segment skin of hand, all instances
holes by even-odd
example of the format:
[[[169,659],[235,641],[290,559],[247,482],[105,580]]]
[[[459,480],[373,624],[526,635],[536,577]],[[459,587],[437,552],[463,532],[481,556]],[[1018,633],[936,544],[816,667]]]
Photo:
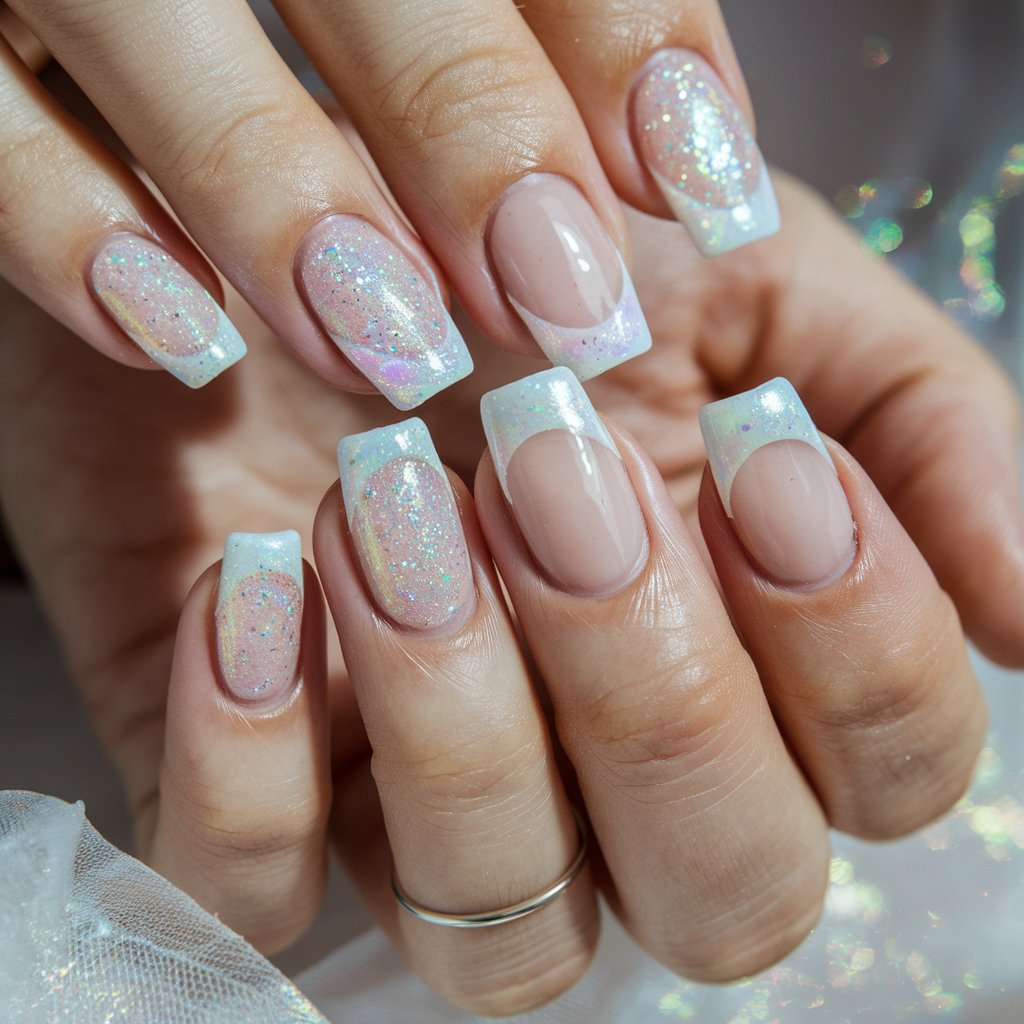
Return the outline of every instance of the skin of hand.
[[[163,378],[135,376],[91,353],[9,288],[1,300],[5,315],[0,392],[0,486],[6,518],[102,738],[124,776],[143,854],[160,861],[153,834],[170,776],[162,763],[168,678],[179,611],[195,578],[218,557],[229,531],[298,528],[309,552],[313,508],[337,471],[333,446],[339,436],[395,421],[394,411],[379,400],[342,398],[288,358],[246,310],[236,314],[252,339],[253,357],[238,373],[193,396]],[[649,453],[696,536],[697,499],[705,460],[696,415],[702,404],[784,373],[796,384],[819,426],[849,449],[868,470],[955,603],[966,629],[987,654],[1007,664],[1024,664],[1024,644],[1015,613],[1024,595],[1024,559],[1014,453],[1018,412],[1011,390],[986,357],[892,270],[866,256],[846,229],[802,186],[780,179],[785,228],[778,237],[719,260],[701,261],[675,226],[636,214],[633,224],[642,301],[659,342],[651,353],[596,380],[590,391],[598,408],[628,429]],[[326,682],[330,709],[330,784],[291,821],[274,820],[274,840],[260,843],[262,808],[235,807],[229,831],[194,821],[207,875],[194,880],[200,898],[265,949],[279,948],[306,928],[320,897],[322,855],[306,850],[303,884],[280,895],[269,868],[287,859],[289,834],[316,848],[325,827],[363,872],[388,860],[367,761],[367,740],[336,651],[332,648]],[[476,404],[482,391],[541,368],[537,361],[489,360],[481,344],[476,374],[424,413],[444,461],[468,478],[481,451]],[[448,979],[447,994],[473,1007],[509,1012],[551,997],[555,990],[469,991]],[[239,855],[254,879],[237,905],[215,906]],[[877,833],[895,835],[922,823],[909,818],[877,824]],[[335,816],[327,823],[330,787],[335,793]]]

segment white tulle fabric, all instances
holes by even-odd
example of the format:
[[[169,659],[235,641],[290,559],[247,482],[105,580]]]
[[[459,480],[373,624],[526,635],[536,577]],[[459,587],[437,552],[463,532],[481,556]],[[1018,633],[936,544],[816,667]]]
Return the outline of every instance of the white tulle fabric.
[[[32,793],[2,792],[0,798],[0,1019],[6,1024],[102,1024],[325,1024],[325,1019],[297,989],[249,945],[160,876],[107,843],[85,819],[83,807]]]

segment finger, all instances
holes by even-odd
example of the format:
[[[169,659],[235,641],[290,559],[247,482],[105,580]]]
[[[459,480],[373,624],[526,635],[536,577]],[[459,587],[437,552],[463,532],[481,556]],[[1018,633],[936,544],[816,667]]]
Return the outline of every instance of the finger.
[[[1024,522],[1021,515],[1016,453],[1020,414],[1013,388],[979,346],[893,269],[868,256],[824,205],[805,196],[802,204],[787,187],[787,229],[800,239],[815,238],[814,246],[795,246],[792,255],[771,245],[749,254],[751,262],[721,286],[739,295],[755,280],[766,282],[761,300],[772,310],[771,326],[756,351],[740,356],[743,369],[736,371],[738,353],[720,340],[731,335],[728,327],[702,342],[701,360],[713,367],[726,392],[742,390],[784,372],[792,381],[821,429],[840,440],[862,464],[933,569],[942,588],[951,595],[969,635],[990,658],[1009,664],[1024,663],[1024,639],[1017,610],[1024,601]]]
[[[159,808],[148,856],[149,863],[266,953],[278,951],[300,935],[316,915],[326,882],[326,823],[331,800],[328,764],[324,615],[315,575],[301,561],[298,535],[291,531],[275,534],[231,534],[217,581],[215,567],[202,576],[188,598],[180,622],[169,690]]]
[[[369,0],[333,0],[329,3],[285,0],[280,8],[329,85],[344,102],[398,200],[443,265],[466,310],[493,338],[536,354],[535,346],[522,347],[528,331],[547,357],[587,378],[647,350],[651,341],[621,254],[626,242],[622,217],[570,96],[513,5],[501,0],[416,0],[395,4]]]
[[[700,502],[701,524],[728,602],[765,687],[775,713],[834,826],[869,838],[891,838],[912,831],[949,809],[966,788],[986,734],[985,704],[971,670],[956,613],[925,562],[861,469],[837,444],[825,447],[791,385],[781,379],[705,407],[702,419],[714,481],[706,472]]]
[[[221,292],[209,267],[162,208],[129,169],[64,113],[7,47],[0,40],[0,274],[105,355],[127,365],[151,368],[158,364],[194,388],[209,382],[245,354],[244,341],[206,288]]]
[[[717,0],[701,0],[685,4],[667,0],[622,5],[593,0],[567,5],[556,0],[541,0],[524,6],[523,13],[574,98],[611,182],[625,201],[645,211],[677,216],[705,256],[726,252],[776,232],[779,224],[778,211],[768,172],[753,136],[753,119],[742,75]]]
[[[0,5],[0,34],[26,66],[34,73],[38,73],[45,65],[49,57],[42,45],[4,3]]]
[[[494,911],[544,892],[573,862],[581,842],[556,766],[542,711],[533,691],[463,486],[450,487],[423,423],[416,419],[344,439],[338,449],[345,507],[336,488],[327,493],[315,527],[315,553],[373,752],[372,766],[398,881],[411,898],[429,909],[458,914]],[[588,963],[596,943],[597,917],[592,885],[586,871],[550,904],[519,920],[471,931],[424,922],[398,907],[389,890],[387,861],[368,865],[359,849],[345,854],[380,921],[417,972],[449,999],[480,1012],[512,1014],[547,1001],[576,982]]]
[[[554,704],[558,735],[573,763],[614,886],[613,901],[634,937],[653,955],[685,976],[709,980],[732,979],[766,967],[800,942],[818,916],[829,858],[823,815],[776,729],[753,666],[742,648],[681,519],[649,461],[621,435],[612,440],[574,379],[556,369],[488,393],[482,404],[491,457],[480,464],[475,491],[484,532]]]
[[[44,4],[19,2],[15,9],[68,70],[154,180],[194,238],[276,333],[325,380],[346,389],[378,390],[401,409],[416,405],[471,371],[471,359],[444,306],[432,265],[425,251],[379,191],[358,156],[284,64],[243,0],[218,0],[182,11],[172,0],[136,5],[128,13],[120,4],[97,5],[89,0],[61,0]]]

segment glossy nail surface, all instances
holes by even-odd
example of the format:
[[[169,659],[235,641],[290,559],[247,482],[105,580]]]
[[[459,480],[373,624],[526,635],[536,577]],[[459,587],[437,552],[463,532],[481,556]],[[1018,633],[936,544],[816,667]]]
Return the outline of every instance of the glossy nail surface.
[[[403,422],[342,439],[338,449],[340,477],[350,533],[365,579],[379,607],[398,625],[429,630],[450,624],[470,609],[474,592],[471,564],[451,486],[424,423],[418,417]]]
[[[580,379],[588,379],[650,349],[651,337],[633,285],[617,249],[589,203],[572,183],[556,175],[532,174],[513,185],[499,201],[489,227],[488,242],[495,268],[511,304],[552,363],[569,367]]]
[[[294,530],[267,534],[231,533],[227,539],[221,573],[215,614],[219,665],[225,686],[236,699],[243,702],[269,702],[287,693],[294,684],[299,655],[303,593],[300,537]]]
[[[687,228],[701,252],[708,256],[729,251],[774,233],[780,228],[777,202],[765,162],[739,108],[707,61],[693,51],[674,49],[658,52],[646,65],[638,81],[633,98],[634,131],[639,151],[675,215]]]
[[[364,219],[348,215],[334,215],[319,222],[309,231],[297,253],[297,272],[314,315],[351,363],[394,405],[403,411],[414,407],[471,373],[473,364],[464,343],[433,284],[426,281],[400,249]]]
[[[246,354],[245,343],[222,309],[192,275],[163,249],[142,237],[125,232],[109,236],[98,251],[89,268],[89,279],[94,295],[124,332],[153,360],[179,380],[193,388],[202,387]]]
[[[722,503],[744,548],[759,567],[776,582],[797,586],[825,585],[841,575],[851,566],[856,550],[856,529],[850,508],[830,456],[796,392],[785,378],[777,378],[751,391],[708,405],[702,410],[700,419],[712,471]]]
[[[559,588],[583,596],[600,596],[618,591],[636,577],[646,560],[648,549],[646,525],[630,481],[614,443],[576,378],[563,367],[530,376],[484,395],[481,404],[483,422],[498,479],[534,558]]]

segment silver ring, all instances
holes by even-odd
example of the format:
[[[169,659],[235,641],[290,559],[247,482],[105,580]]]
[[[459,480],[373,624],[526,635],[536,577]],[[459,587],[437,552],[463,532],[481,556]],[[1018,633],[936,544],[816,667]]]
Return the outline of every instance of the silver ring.
[[[571,865],[554,883],[540,893],[513,905],[495,910],[463,914],[446,913],[425,907],[413,900],[405,893],[392,868],[391,881],[393,893],[402,907],[416,917],[429,923],[456,928],[485,928],[520,919],[546,906],[569,887],[580,873],[587,859],[589,848],[589,834],[581,813],[574,806],[573,810],[579,838],[579,849]]]

